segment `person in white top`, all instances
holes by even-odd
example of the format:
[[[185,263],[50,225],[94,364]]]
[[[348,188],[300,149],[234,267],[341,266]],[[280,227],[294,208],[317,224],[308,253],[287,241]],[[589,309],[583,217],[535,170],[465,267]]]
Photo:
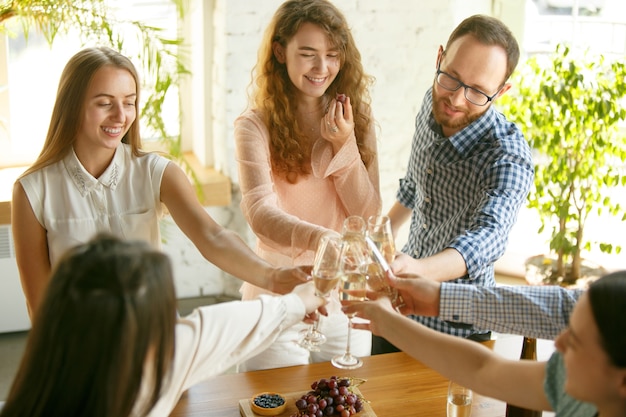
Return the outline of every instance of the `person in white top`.
[[[294,325],[326,303],[322,297],[316,297],[312,281],[296,286],[292,293],[280,296],[265,296],[249,301],[236,301],[201,307],[186,317],[178,318],[171,265],[168,256],[141,240],[130,241],[102,234],[90,241],[70,249],[57,264],[28,338],[23,359],[0,416],[78,416],[103,417],[150,416],[161,417],[169,415],[184,391],[194,384],[220,373],[269,346],[284,328]]]
[[[206,259],[225,271],[243,280],[280,294],[288,292],[296,285],[308,279],[308,275],[303,268],[278,268],[257,256],[237,234],[216,223],[201,205],[187,176],[175,163],[160,155],[141,151],[137,113],[139,106],[139,82],[136,69],[128,58],[109,48],[87,48],[80,51],[69,60],[62,74],[46,140],[38,159],[15,183],[12,200],[12,227],[18,268],[31,319],[36,311],[48,282],[50,273],[61,254],[74,245],[86,242],[98,232],[108,232],[123,238],[145,240],[158,249],[161,243],[158,222],[164,204],[176,223]]]

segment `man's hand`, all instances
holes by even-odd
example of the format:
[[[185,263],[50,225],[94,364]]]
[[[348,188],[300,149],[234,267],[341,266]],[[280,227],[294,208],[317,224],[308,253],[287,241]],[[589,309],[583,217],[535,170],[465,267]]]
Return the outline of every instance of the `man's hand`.
[[[397,253],[393,261],[390,266],[395,275],[401,275],[405,274],[418,275],[419,273],[419,260],[412,257],[406,254],[402,253]]]
[[[405,315],[412,314],[424,316],[439,316],[440,292],[441,284],[440,282],[408,274],[396,276],[388,274],[387,278],[390,286],[396,288],[403,301],[403,305],[399,306],[399,311]]]

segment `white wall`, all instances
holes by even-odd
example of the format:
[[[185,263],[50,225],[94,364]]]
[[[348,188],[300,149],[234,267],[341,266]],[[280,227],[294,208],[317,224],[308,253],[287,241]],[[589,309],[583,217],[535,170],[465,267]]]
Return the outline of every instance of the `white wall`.
[[[407,164],[415,117],[425,91],[432,84],[438,45],[445,44],[452,29],[464,18],[475,13],[491,14],[502,18],[517,33],[522,33],[524,0],[421,0],[396,0],[382,2],[378,0],[335,0],[335,4],[345,13],[362,56],[365,70],[377,79],[372,94],[374,115],[379,125],[378,147],[381,176],[381,190],[385,211],[393,204],[398,181],[404,174]],[[227,208],[210,208],[209,212],[218,218],[220,223],[245,235],[252,246],[254,239],[238,209],[237,167],[234,158],[233,121],[245,108],[247,101],[247,90],[262,32],[282,0],[214,0],[213,22],[217,30],[214,35],[214,69],[206,76],[212,78],[214,100],[213,109],[216,119],[217,146],[226,157],[222,167],[233,178],[235,194],[233,206]],[[239,283],[233,278],[220,273],[201,258],[193,247],[189,247],[185,237],[176,236],[166,243],[166,250],[175,258],[178,293],[183,297],[199,295],[201,287],[203,294],[226,293],[236,295]],[[406,235],[397,237],[399,246],[403,245]]]

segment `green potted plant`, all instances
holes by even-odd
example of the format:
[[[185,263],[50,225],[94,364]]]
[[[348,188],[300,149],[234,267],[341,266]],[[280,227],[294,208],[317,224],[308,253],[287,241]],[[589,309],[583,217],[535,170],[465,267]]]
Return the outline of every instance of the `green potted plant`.
[[[27,40],[31,31],[40,32],[51,46],[59,34],[67,34],[74,30],[78,31],[84,43],[91,41],[100,44],[104,44],[121,51],[124,45],[124,38],[117,28],[125,28],[136,34],[142,49],[129,57],[136,63],[149,93],[143,100],[140,116],[146,127],[164,143],[167,154],[181,164],[197,183],[195,174],[183,156],[180,134],[172,135],[167,131],[163,115],[163,105],[167,96],[179,82],[181,76],[189,73],[183,61],[181,49],[181,39],[167,39],[162,34],[164,29],[147,25],[139,21],[119,21],[110,13],[105,0],[14,0],[0,5],[0,31],[13,35],[11,31],[12,24],[19,24]],[[184,0],[171,0],[176,7],[180,19],[184,16]]]
[[[512,80],[515,90],[501,98],[499,105],[502,111],[521,127],[534,152],[536,176],[534,186],[528,197],[528,206],[538,212],[541,223],[539,234],[548,227],[550,232],[549,246],[550,254],[546,258],[534,257],[528,261],[537,261],[546,268],[544,283],[573,284],[587,275],[584,253],[594,245],[605,253],[620,253],[621,247],[611,242],[593,242],[588,240],[584,232],[587,219],[591,213],[620,217],[626,221],[626,215],[621,206],[610,198],[607,190],[626,185],[626,176],[619,170],[626,160],[626,136],[619,126],[626,118],[626,69],[622,59],[612,61],[601,55],[595,56],[588,51],[577,54],[561,43],[551,55],[535,56],[520,66]]]

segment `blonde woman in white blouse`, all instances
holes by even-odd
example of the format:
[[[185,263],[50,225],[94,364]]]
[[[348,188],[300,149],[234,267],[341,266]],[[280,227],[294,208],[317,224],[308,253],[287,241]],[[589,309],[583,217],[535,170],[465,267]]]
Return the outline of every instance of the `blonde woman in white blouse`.
[[[190,182],[181,168],[165,157],[141,151],[137,113],[139,106],[139,83],[136,69],[128,58],[109,48],[88,48],[79,52],[70,59],[62,74],[47,136],[43,149],[37,160],[15,183],[12,202],[12,228],[20,277],[31,317],[36,311],[48,282],[50,273],[61,254],[74,245],[88,241],[98,232],[108,232],[120,237],[145,240],[158,249],[161,243],[158,221],[163,212],[163,203],[176,223],[207,260],[236,277],[278,293],[286,293],[309,276],[299,268],[275,268],[255,254],[237,234],[222,227],[210,217],[200,203]]]

